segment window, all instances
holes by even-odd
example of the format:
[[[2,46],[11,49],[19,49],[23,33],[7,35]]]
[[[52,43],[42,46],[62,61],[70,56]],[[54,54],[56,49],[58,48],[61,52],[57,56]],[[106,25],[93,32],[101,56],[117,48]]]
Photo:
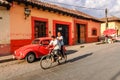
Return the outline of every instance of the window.
[[[49,45],[50,41],[51,40],[44,40],[40,43],[43,45]]]
[[[39,44],[39,41],[41,41],[37,39],[33,41],[32,44]]]
[[[97,29],[92,29],[92,34],[93,36],[97,36]]]
[[[35,22],[35,38],[44,37],[46,37],[47,36],[46,31],[46,22],[36,21]]]

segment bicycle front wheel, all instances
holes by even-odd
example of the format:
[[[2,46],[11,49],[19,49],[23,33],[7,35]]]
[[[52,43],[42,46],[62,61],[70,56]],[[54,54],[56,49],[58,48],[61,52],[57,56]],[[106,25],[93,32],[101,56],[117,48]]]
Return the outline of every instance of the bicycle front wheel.
[[[43,56],[40,61],[40,65],[42,69],[47,69],[51,67],[52,63],[52,56],[50,55],[45,55],[47,56]]]

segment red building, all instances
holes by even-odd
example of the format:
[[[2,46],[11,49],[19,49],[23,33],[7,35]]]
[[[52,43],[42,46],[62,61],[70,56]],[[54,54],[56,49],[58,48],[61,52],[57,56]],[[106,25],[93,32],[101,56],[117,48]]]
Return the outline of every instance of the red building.
[[[6,7],[6,10],[9,14],[6,15],[10,16],[6,19],[9,21],[9,25],[7,26],[11,29],[7,30],[10,32],[6,34],[10,35],[8,40],[10,45],[11,52],[20,47],[27,44],[30,44],[33,39],[40,37],[42,37],[54,35],[59,31],[63,33],[64,39],[64,43],[67,45],[72,45],[76,44],[81,43],[95,42],[98,41],[98,37],[100,34],[100,26],[101,22],[100,20],[82,12],[75,10],[68,9],[60,6],[48,3],[35,0],[5,0],[9,3],[9,7],[8,5],[3,5],[3,2],[0,1],[0,6],[5,7]],[[5,20],[1,20],[0,26],[2,23],[2,27],[5,27],[5,25],[1,22]],[[3,19],[5,15],[6,14],[2,14]],[[3,40],[3,38],[0,39]],[[1,42],[0,44],[2,44]]]

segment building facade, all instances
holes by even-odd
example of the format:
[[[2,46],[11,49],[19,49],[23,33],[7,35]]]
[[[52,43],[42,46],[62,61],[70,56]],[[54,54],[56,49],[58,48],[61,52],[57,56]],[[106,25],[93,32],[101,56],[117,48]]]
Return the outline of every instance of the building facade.
[[[12,52],[16,49],[20,47],[31,43],[32,40],[39,37],[45,37],[49,36],[56,35],[58,31],[62,32],[63,38],[64,36],[64,41],[65,45],[72,45],[76,44],[81,43],[95,42],[98,41],[98,37],[100,34],[100,25],[101,21],[93,17],[82,12],[61,7],[53,4],[42,2],[35,0],[7,0],[11,5],[10,9],[8,10],[9,16],[8,20],[9,24],[7,24],[9,28],[8,27],[9,35],[9,39],[6,39],[9,41],[10,47],[10,52]],[[27,11],[29,12],[26,12]]]
[[[117,30],[117,35],[120,35],[120,18],[114,16],[112,17],[108,17],[108,25],[107,29],[113,29]],[[101,25],[101,34],[102,36],[105,29],[106,31],[106,25],[105,20],[107,19],[104,18],[100,19],[104,21]]]
[[[10,4],[6,1],[0,1],[0,56],[3,55],[11,53],[10,52],[10,11],[8,9],[10,8]]]

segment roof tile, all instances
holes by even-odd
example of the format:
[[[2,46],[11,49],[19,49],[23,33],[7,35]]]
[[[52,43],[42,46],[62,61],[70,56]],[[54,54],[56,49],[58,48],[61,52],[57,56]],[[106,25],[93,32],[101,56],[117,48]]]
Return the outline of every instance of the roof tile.
[[[91,18],[89,19],[93,18],[92,19],[100,20],[96,18],[85,13],[81,12],[77,10],[74,10],[62,7],[51,3],[42,2],[37,0],[28,0],[26,1],[31,2],[35,4],[40,5],[51,8],[60,10],[66,12],[71,13],[76,15],[85,17],[86,18]]]
[[[65,13],[73,14],[73,15],[85,18],[94,20],[102,22],[101,21],[100,19],[99,21],[99,19],[87,14],[77,10],[74,10],[62,7],[51,3],[43,2],[36,0],[10,0],[13,1],[26,2],[31,3],[36,5],[41,6],[48,8],[52,8],[50,9],[61,11]],[[9,4],[11,3],[7,2],[9,0],[0,0],[0,3],[5,4]]]
[[[113,17],[108,17],[108,19],[107,17],[108,21],[120,21],[120,18],[119,18],[115,16],[111,16]],[[106,21],[106,18],[102,18],[101,19],[101,20]]]

